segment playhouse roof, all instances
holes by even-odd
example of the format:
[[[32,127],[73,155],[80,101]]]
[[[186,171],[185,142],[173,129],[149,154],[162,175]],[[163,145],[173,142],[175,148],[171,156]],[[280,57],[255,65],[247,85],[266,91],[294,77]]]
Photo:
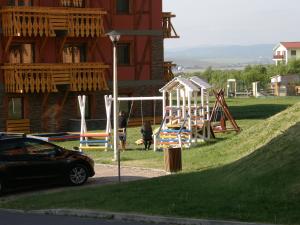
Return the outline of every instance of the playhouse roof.
[[[206,89],[210,89],[212,86],[204,80],[198,77],[194,76],[195,77],[190,78],[191,81],[199,87],[202,88]]]
[[[166,91],[170,91],[176,89],[178,86],[182,88],[183,86],[186,90],[191,91],[200,91],[200,90],[194,83],[189,80],[185,78],[181,77],[176,77],[159,90],[161,92]]]

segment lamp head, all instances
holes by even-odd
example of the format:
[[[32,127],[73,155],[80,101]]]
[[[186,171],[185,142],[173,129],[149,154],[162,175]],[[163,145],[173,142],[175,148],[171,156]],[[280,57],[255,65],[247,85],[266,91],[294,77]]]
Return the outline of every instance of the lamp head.
[[[111,31],[107,33],[107,34],[112,42],[118,42],[119,41],[121,36],[120,33],[119,33],[116,31]]]

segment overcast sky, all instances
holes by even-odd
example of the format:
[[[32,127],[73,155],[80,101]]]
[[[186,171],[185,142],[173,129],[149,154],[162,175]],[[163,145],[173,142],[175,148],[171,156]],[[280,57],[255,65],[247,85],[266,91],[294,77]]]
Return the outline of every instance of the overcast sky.
[[[234,44],[243,45],[247,45],[265,43],[272,44],[281,41],[300,41],[300,31],[299,27],[300,15],[300,0],[163,0],[164,4],[164,11],[170,11],[178,16],[173,20],[173,24],[177,32],[181,37],[180,39],[172,39],[164,41],[167,49],[175,48],[214,45],[229,45]]]

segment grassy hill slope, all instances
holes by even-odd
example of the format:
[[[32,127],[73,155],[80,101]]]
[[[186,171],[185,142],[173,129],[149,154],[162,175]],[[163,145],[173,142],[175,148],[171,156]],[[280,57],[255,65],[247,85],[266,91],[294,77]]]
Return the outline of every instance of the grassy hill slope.
[[[236,220],[258,222],[300,224],[300,116],[300,102],[284,111],[244,131],[235,137],[205,148],[205,150],[197,149],[190,151],[184,158],[184,164],[191,163],[194,171],[177,175],[119,185],[107,186],[96,188],[86,188],[81,190],[29,197],[1,204],[1,207],[34,209],[47,208],[84,208],[126,212],[137,212],[151,214],[203,218]],[[206,158],[205,163],[197,164],[197,159],[200,155]],[[217,158],[222,160],[213,161]]]

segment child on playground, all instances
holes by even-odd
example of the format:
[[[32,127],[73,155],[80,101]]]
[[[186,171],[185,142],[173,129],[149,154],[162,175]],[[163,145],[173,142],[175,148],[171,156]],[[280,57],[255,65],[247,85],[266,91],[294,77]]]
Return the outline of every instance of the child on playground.
[[[127,123],[127,119],[126,115],[124,111],[121,111],[119,114],[119,132],[120,132],[121,129],[121,133],[119,133],[119,136],[120,144],[123,151],[125,151],[126,141],[126,133]]]
[[[152,137],[153,133],[150,121],[145,121],[141,129],[141,133],[142,135],[143,141],[145,148],[144,150],[149,150],[152,143]]]

